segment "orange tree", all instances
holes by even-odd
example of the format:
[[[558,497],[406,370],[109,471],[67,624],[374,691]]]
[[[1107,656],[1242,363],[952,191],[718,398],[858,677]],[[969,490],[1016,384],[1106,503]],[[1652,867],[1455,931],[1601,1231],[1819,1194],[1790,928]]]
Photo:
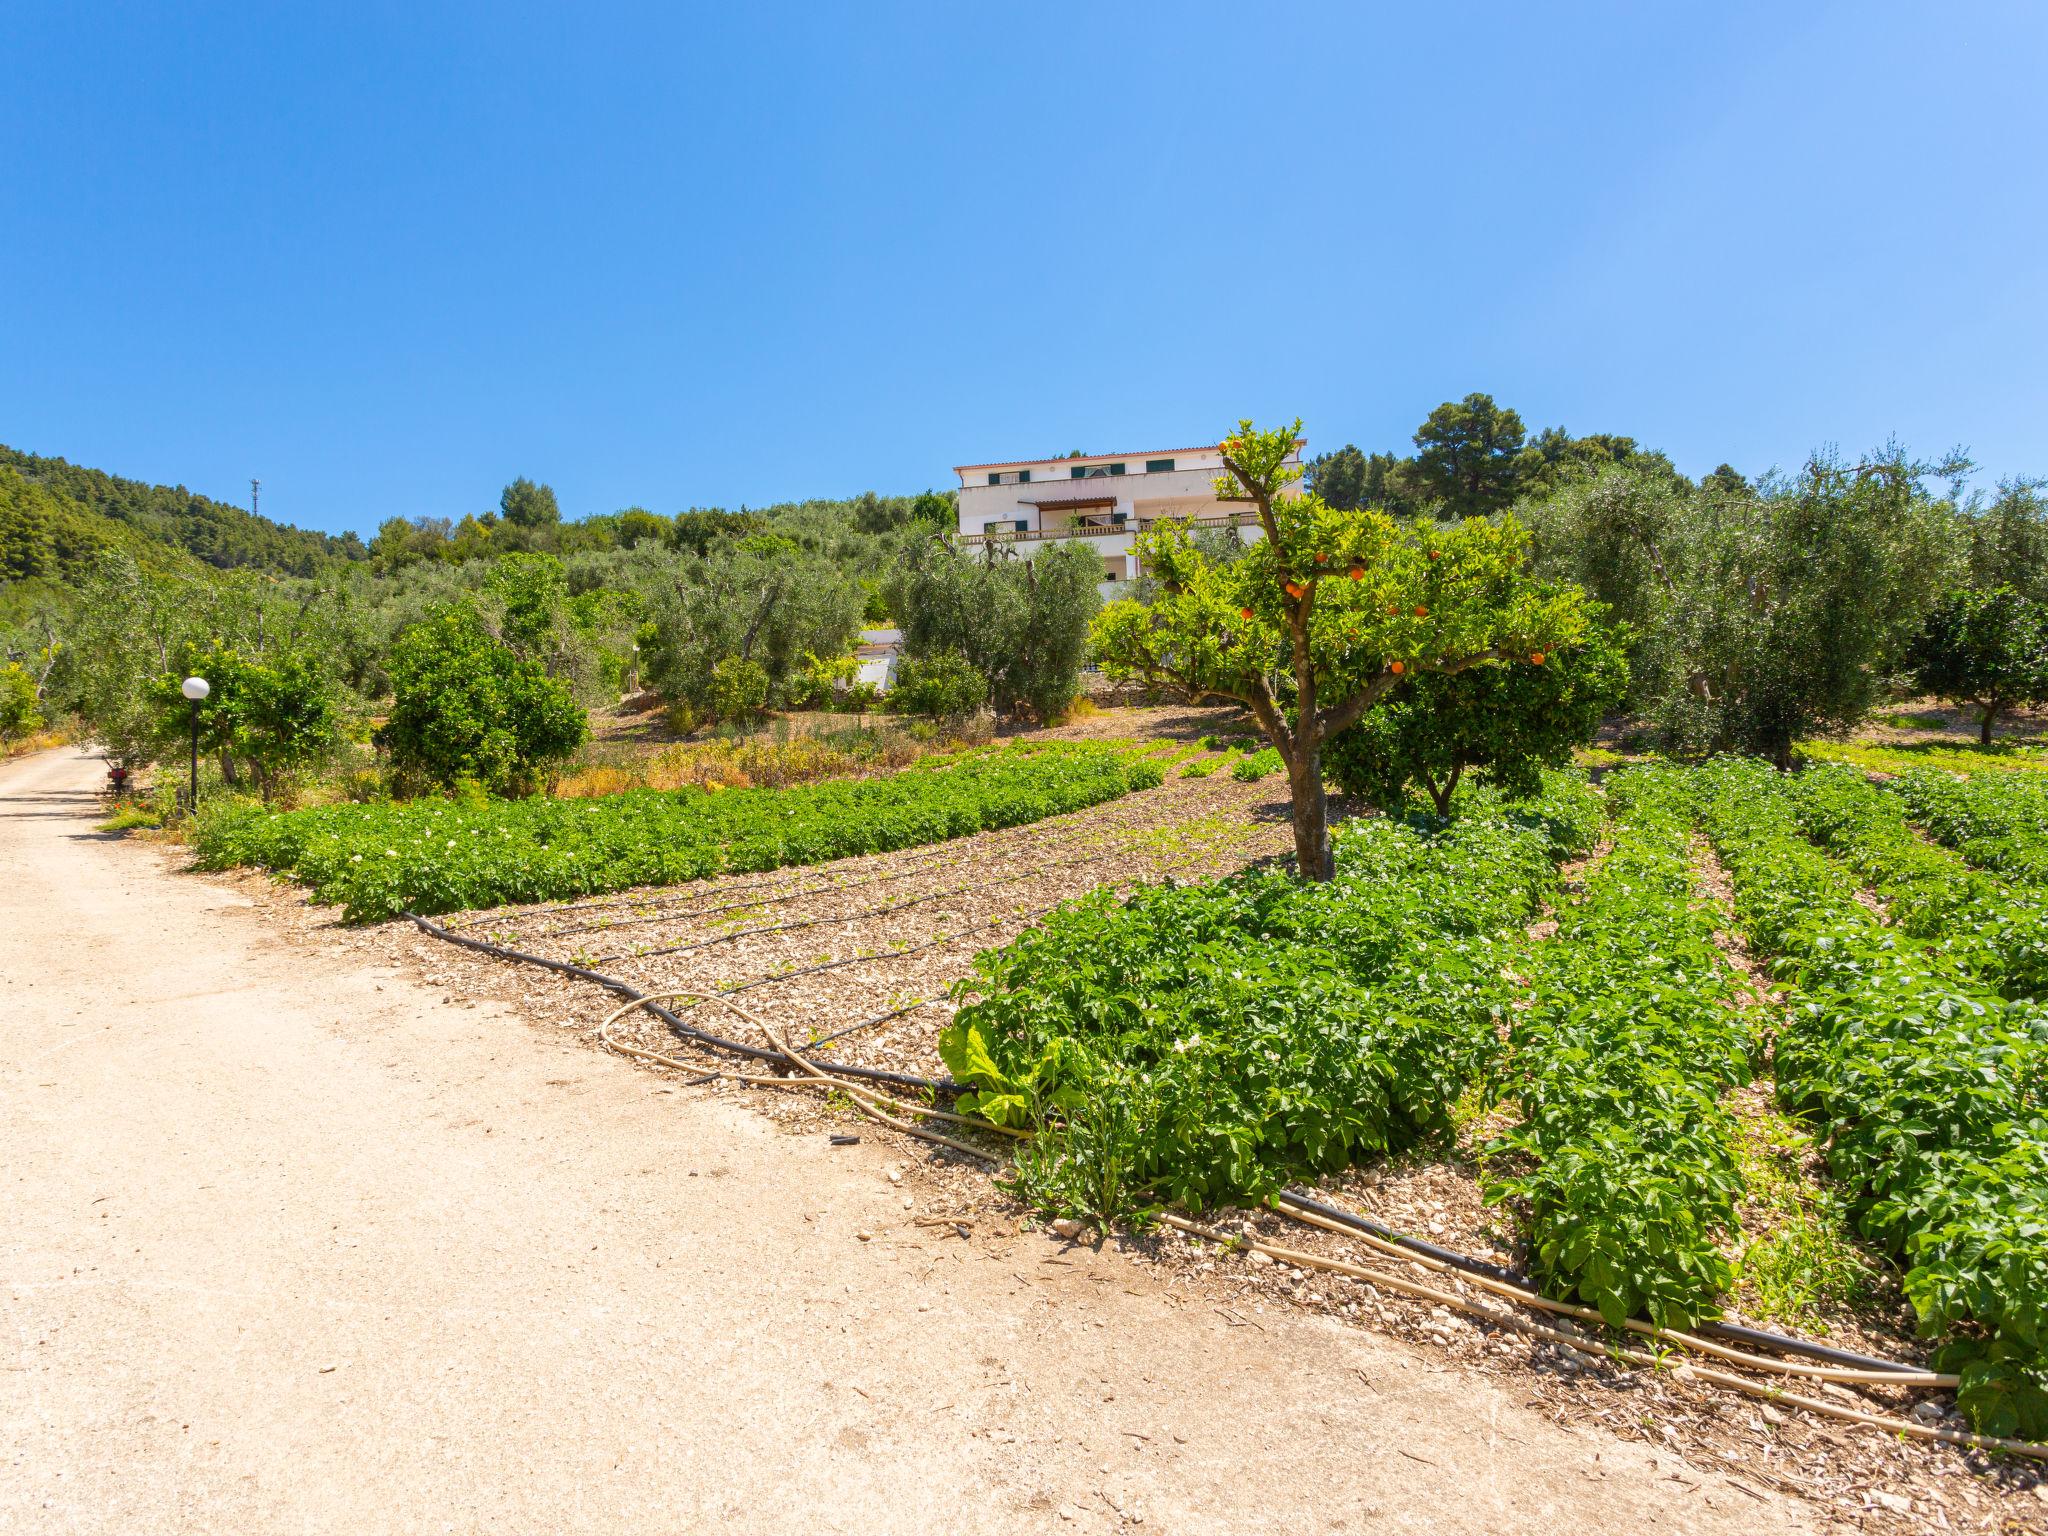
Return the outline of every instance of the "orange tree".
[[[1138,537],[1138,554],[1160,589],[1153,604],[1122,600],[1106,605],[1091,628],[1091,653],[1112,680],[1178,689],[1192,702],[1229,699],[1245,706],[1287,766],[1298,867],[1303,878],[1326,881],[1333,873],[1322,756],[1327,740],[1356,722],[1406,677],[1491,665],[1541,665],[1549,652],[1577,640],[1587,623],[1579,589],[1539,584],[1524,573],[1527,533],[1510,519],[1469,518],[1457,524],[1401,523],[1377,509],[1338,510],[1313,495],[1285,494],[1301,470],[1287,462],[1298,443],[1299,421],[1287,428],[1260,432],[1247,420],[1220,445],[1226,472],[1215,481],[1220,496],[1254,506],[1265,535],[1237,559],[1219,564],[1195,546],[1184,524],[1169,522]]]

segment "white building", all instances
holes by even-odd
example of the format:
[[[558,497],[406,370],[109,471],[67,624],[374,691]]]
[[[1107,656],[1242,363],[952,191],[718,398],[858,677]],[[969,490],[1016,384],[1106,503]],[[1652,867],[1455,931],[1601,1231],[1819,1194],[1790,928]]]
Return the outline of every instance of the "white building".
[[[860,631],[854,652],[858,665],[854,683],[871,685],[879,692],[887,692],[893,687],[903,641],[903,631],[899,628],[865,628]]]
[[[1195,526],[1237,527],[1248,537],[1262,537],[1255,510],[1245,503],[1219,501],[1212,482],[1224,472],[1218,447],[1213,443],[1200,447],[956,466],[961,544],[974,550],[996,542],[1013,545],[1019,555],[1033,555],[1049,541],[1082,540],[1101,557],[1105,573],[1100,589],[1107,599],[1140,574],[1133,549],[1135,533],[1165,518],[1185,519]],[[1298,464],[1303,443],[1288,462]]]

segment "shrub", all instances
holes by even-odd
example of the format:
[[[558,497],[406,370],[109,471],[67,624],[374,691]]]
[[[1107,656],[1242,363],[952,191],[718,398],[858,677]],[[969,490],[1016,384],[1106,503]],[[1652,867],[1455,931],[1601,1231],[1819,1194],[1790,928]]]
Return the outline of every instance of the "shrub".
[[[30,734],[40,729],[43,723],[34,681],[18,663],[9,663],[0,669],[0,741]]]
[[[712,668],[707,695],[713,717],[724,722],[742,722],[758,717],[766,703],[769,685],[768,673],[758,662],[740,657],[726,657]]]
[[[959,719],[977,712],[989,701],[989,680],[959,652],[944,652],[924,658],[905,658],[900,665],[896,685],[891,696],[892,705],[902,712],[923,715],[938,719]]]
[[[402,632],[393,647],[391,666],[395,699],[390,717],[374,738],[404,780],[446,787],[468,777],[498,793],[531,793],[546,767],[568,756],[587,739],[587,720],[566,683],[550,677],[539,662],[520,658],[490,634],[473,606],[451,604]]]

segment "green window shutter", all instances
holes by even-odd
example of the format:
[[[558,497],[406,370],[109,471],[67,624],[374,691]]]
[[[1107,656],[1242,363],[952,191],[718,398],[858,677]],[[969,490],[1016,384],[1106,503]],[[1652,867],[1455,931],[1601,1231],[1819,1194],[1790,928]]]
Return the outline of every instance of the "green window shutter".
[[[1172,458],[1148,459],[1144,467],[1147,473],[1170,472],[1174,470],[1176,461]]]
[[[1122,463],[1116,463],[1108,466],[1108,473],[1113,476],[1118,476],[1123,475],[1126,471],[1127,466]]]
[[[1020,471],[1020,476],[1019,483],[1030,483],[1031,479],[1031,471],[1027,469]]]
[[[987,476],[987,483],[992,486],[1001,484],[1001,477],[999,472],[990,472]]]

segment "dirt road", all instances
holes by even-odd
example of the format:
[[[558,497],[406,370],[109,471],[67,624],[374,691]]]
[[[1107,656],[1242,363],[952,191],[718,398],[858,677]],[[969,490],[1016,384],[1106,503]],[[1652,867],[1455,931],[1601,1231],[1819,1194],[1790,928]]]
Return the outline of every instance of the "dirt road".
[[[0,1530],[48,1532],[780,1531],[1059,1530],[1479,1532],[1805,1529],[1808,1515],[1622,1441],[1558,1427],[1497,1390],[1391,1341],[1303,1315],[1234,1326],[1120,1258],[1019,1235],[1006,1253],[943,1239],[907,1223],[882,1148],[785,1135],[735,1105],[655,1089],[646,1075],[489,1007],[467,1008],[339,946],[288,939],[230,890],[177,874],[165,856],[92,833],[99,765],[67,751],[0,766],[0,977],[6,984],[0,1071],[0,1275],[7,1329],[0,1362]]]

